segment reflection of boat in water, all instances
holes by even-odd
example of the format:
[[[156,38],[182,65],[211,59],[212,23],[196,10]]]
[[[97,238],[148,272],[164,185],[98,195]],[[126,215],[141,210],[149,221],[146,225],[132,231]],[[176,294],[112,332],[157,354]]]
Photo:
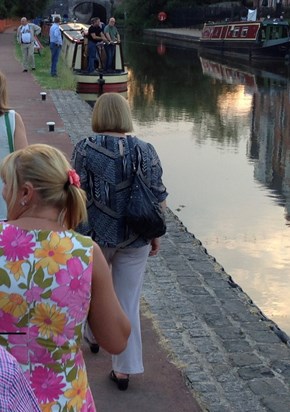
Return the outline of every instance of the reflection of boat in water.
[[[65,61],[69,68],[73,69],[77,82],[77,92],[82,93],[88,93],[99,94],[105,92],[127,92],[128,73],[124,65],[121,44],[116,44],[114,71],[109,73],[106,72],[101,69],[97,70],[93,73],[88,74],[86,71],[87,63],[87,46],[85,38],[83,34],[88,27],[88,25],[77,23],[67,23],[60,26],[63,36],[63,44],[62,51]],[[105,60],[105,53],[103,49],[103,45],[100,45],[100,53],[103,64]]]
[[[200,52],[199,57],[203,73],[211,77],[225,82],[229,84],[237,84],[246,86],[253,91],[272,88],[275,89],[275,87],[286,88],[288,83],[288,70],[287,66],[283,67],[269,64],[267,65],[253,65],[245,64],[220,57],[207,54]]]
[[[204,24],[200,39],[200,47],[225,56],[235,56],[240,58],[244,58],[248,60],[279,60],[289,58],[290,48],[289,25],[287,21],[271,18],[257,21],[229,21],[218,23],[209,22]]]
[[[202,68],[203,74],[209,75],[211,77],[218,80],[224,81],[229,84],[240,84],[248,86],[255,89],[256,88],[255,77],[253,74],[241,71],[238,70],[226,64],[221,64],[215,61],[209,60],[200,56],[200,60]]]

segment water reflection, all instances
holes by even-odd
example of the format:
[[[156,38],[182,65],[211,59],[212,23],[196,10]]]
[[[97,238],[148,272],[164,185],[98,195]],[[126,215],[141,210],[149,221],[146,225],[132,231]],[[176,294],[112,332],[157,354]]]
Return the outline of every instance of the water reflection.
[[[124,56],[129,68],[130,78],[128,89],[128,99],[132,108],[136,134],[155,145],[160,155],[164,169],[164,178],[170,194],[168,201],[170,207],[180,218],[188,229],[198,237],[211,254],[218,260],[264,312],[290,335],[290,308],[288,303],[290,298],[290,241],[289,230],[290,202],[289,121],[289,89],[288,66],[274,67],[269,66],[249,67],[216,60],[207,56],[199,56],[197,50],[185,48],[165,42],[159,43],[147,38],[133,39],[131,35],[124,42]]]

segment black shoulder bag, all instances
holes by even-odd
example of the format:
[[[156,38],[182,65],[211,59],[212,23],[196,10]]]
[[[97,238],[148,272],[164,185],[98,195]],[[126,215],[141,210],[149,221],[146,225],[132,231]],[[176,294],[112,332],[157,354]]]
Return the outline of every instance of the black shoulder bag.
[[[156,197],[145,182],[145,178],[141,170],[141,165],[142,155],[140,147],[138,145],[134,146],[133,142],[131,137],[128,137],[128,144],[132,160],[133,172],[134,173],[131,188],[131,192],[126,211],[126,218],[127,224],[135,233],[140,235],[147,239],[151,239],[159,237],[166,233],[165,215]]]

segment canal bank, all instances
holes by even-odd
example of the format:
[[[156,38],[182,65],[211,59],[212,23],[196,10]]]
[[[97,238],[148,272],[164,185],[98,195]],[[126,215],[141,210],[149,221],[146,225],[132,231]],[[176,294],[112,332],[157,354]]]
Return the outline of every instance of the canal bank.
[[[86,352],[91,382],[98,387],[97,400],[106,391],[103,407],[99,406],[100,411],[118,410],[123,411],[137,410],[131,404],[137,404],[140,411],[194,411],[193,407],[185,409],[184,401],[179,398],[180,404],[172,404],[166,407],[162,403],[171,390],[174,399],[181,395],[185,397],[180,381],[172,382],[173,370],[165,368],[162,356],[164,352],[182,373],[185,382],[198,400],[204,411],[236,412],[243,411],[273,411],[277,412],[290,411],[290,354],[287,339],[275,324],[265,317],[246,294],[235,284],[213,257],[209,256],[199,240],[190,234],[174,214],[167,211],[168,232],[162,240],[162,248],[158,257],[149,259],[143,294],[143,317],[144,337],[151,347],[151,351],[146,352],[145,361],[153,360],[154,364],[150,371],[146,367],[144,377],[133,379],[128,392],[121,394],[107,381],[103,387],[97,374],[103,380],[110,362],[107,356],[106,369],[102,368],[104,364],[102,352],[94,358]],[[69,154],[72,145],[81,138],[91,134],[90,122],[91,108],[75,92],[49,91],[46,102],[41,102],[39,95],[40,89],[31,74],[22,74],[19,63],[10,61],[5,66],[13,92],[13,105],[22,115],[35,141],[43,140],[59,147],[63,145],[64,150]],[[152,320],[163,350],[159,351],[151,332],[151,325],[148,320]],[[48,133],[44,120],[56,120],[56,133]],[[149,400],[156,389],[154,401]],[[1,68],[6,54],[2,53]],[[34,113],[30,107],[35,107]]]
[[[201,34],[201,30],[194,28],[165,28],[163,29],[144,29],[143,33],[147,36],[156,37],[165,40],[176,41],[183,44],[184,46],[189,47],[191,46],[198,47]]]

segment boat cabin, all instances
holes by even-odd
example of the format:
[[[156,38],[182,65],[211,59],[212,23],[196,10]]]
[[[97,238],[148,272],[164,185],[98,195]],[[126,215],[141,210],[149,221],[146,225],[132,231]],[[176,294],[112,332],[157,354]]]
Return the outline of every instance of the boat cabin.
[[[282,22],[275,19],[270,21],[270,20],[258,21],[242,21],[236,22],[214,23],[205,23],[202,31],[201,40],[213,41],[218,40],[237,40],[241,41],[246,40],[255,40],[264,41],[281,39],[285,38],[289,38],[289,26],[288,22]]]

